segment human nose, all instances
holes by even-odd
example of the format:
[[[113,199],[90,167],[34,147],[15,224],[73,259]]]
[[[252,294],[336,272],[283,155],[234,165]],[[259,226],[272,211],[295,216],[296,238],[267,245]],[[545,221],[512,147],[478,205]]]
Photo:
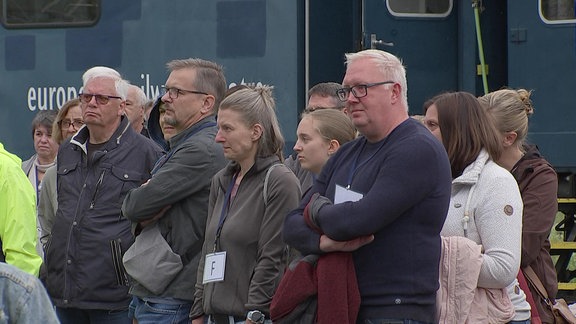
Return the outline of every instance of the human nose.
[[[166,91],[162,96],[161,98],[162,102],[167,102],[172,101],[172,99],[169,94],[169,91]]]
[[[218,143],[220,143],[224,142],[224,137],[222,135],[220,130],[219,129],[215,137],[215,141]]]
[[[301,141],[297,140],[293,148],[294,151],[298,152],[302,151],[302,147],[300,142]]]

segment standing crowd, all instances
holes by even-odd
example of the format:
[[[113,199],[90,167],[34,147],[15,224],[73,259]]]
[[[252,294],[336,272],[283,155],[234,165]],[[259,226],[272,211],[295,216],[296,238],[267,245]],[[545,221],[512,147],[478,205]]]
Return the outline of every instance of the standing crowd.
[[[311,88],[296,132],[297,140],[291,156],[283,157],[285,141],[277,118],[272,86],[228,88],[221,65],[195,57],[167,62],[169,74],[161,97],[149,102],[140,88],[129,83],[118,71],[97,65],[83,73],[83,91],[55,113],[39,112],[32,122],[32,134],[36,155],[23,162],[0,145],[0,284],[0,323],[192,323],[196,324],[271,323],[555,323],[552,313],[532,282],[535,275],[553,301],[557,293],[557,281],[548,238],[556,215],[557,176],[553,168],[527,140],[529,115],[534,112],[528,90],[501,89],[478,98],[467,92],[441,93],[424,103],[422,121],[409,117],[406,71],[399,58],[382,50],[366,50],[346,55],[346,73],[341,83],[322,83]]]

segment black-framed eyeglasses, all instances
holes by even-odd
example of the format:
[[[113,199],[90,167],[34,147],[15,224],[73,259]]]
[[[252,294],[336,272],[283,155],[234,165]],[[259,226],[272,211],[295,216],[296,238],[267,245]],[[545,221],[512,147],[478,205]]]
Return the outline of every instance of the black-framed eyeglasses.
[[[179,95],[185,93],[191,93],[196,94],[209,95],[208,93],[194,90],[188,90],[171,87],[163,87],[162,94],[163,95],[167,93],[170,99],[174,99],[178,98]]]
[[[336,94],[341,101],[347,101],[349,96],[350,92],[357,98],[361,98],[367,96],[367,89],[371,87],[386,84],[393,84],[397,82],[391,81],[383,81],[385,82],[370,83],[364,84],[360,84],[350,87],[344,87],[340,89],[336,90]]]
[[[72,125],[74,129],[79,130],[77,129],[81,128],[84,124],[82,120],[75,120],[71,121],[67,119],[59,121],[59,124],[61,128],[66,129],[70,127],[70,125]]]
[[[82,103],[87,103],[91,102],[92,98],[94,97],[98,105],[104,105],[108,103],[110,99],[122,99],[121,97],[117,96],[104,95],[100,94],[95,94],[81,93],[80,95],[79,93],[79,98]]]

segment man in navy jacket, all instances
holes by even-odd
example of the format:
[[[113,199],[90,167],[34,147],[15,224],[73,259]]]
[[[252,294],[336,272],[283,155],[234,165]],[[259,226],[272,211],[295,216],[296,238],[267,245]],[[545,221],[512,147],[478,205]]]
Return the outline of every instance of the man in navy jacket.
[[[337,251],[352,251],[361,300],[358,323],[402,323],[407,320],[417,323],[432,323],[435,319],[435,297],[438,286],[438,271],[441,249],[440,231],[444,222],[450,198],[451,179],[449,162],[443,146],[418,122],[408,117],[407,86],[404,67],[398,58],[386,52],[378,50],[367,50],[347,55],[347,71],[338,94],[341,100],[346,102],[348,113],[354,124],[363,136],[345,145],[330,159],[310,191],[303,199],[299,208],[287,215],[283,234],[287,243],[306,254],[319,254]]]
[[[122,264],[122,257],[133,241],[130,221],[121,216],[121,208],[123,200],[129,190],[138,187],[149,179],[151,171],[162,150],[151,140],[134,132],[124,114],[125,102],[129,85],[115,70],[105,67],[94,67],[83,74],[84,87],[80,97],[82,114],[85,125],[70,139],[65,141],[60,147],[57,160],[57,183],[58,207],[45,257],[47,271],[46,287],[54,303],[61,323],[133,323],[128,317],[129,295],[129,280]]]

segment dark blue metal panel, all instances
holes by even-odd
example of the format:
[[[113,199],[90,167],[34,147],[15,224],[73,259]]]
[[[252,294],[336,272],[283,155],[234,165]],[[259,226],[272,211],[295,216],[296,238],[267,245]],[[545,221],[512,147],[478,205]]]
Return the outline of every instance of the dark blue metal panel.
[[[35,68],[36,50],[35,37],[32,35],[23,35],[19,36],[5,37],[5,69],[8,71],[31,70]]]
[[[225,58],[235,58],[249,56],[263,57],[265,53],[266,45],[267,18],[266,20],[266,1],[242,1],[240,2],[219,2],[217,5],[217,36],[218,40],[217,51],[218,57]]]
[[[546,24],[540,19],[538,12],[538,1],[508,0],[508,46],[509,86],[515,88],[523,88],[534,91],[532,96],[535,112],[530,121],[529,139],[537,144],[542,152],[553,165],[559,169],[567,168],[576,169],[576,51],[575,24],[552,25]]]

